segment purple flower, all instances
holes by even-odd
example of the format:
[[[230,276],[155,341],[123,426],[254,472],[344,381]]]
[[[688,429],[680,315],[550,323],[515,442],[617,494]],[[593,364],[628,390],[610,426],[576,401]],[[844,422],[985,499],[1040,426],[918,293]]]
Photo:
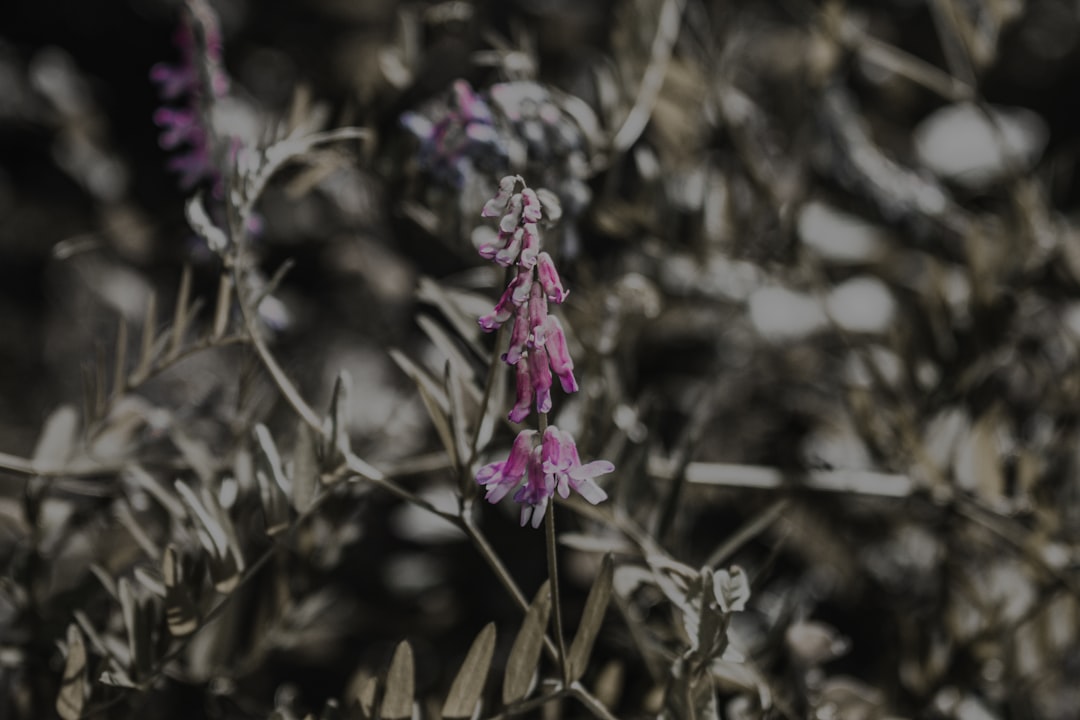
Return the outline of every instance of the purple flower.
[[[488,488],[484,499],[496,504],[521,482],[529,467],[533,453],[533,441],[538,432],[534,430],[523,430],[516,438],[506,461],[488,464],[478,470],[476,477],[477,483]]]
[[[501,359],[509,365],[516,365],[522,356],[528,342],[530,331],[530,326],[528,310],[531,304],[522,304],[517,310],[512,328],[508,351],[502,355]]]
[[[180,186],[186,190],[203,181],[210,181],[214,196],[220,199],[224,193],[224,184],[218,161],[226,157],[228,148],[223,144],[219,145],[210,120],[212,103],[228,94],[229,78],[222,66],[222,38],[219,21],[211,6],[204,0],[188,0],[186,7],[188,11],[176,32],[175,43],[180,52],[180,62],[175,65],[160,63],[151,68],[150,78],[158,87],[163,100],[177,102],[178,107],[162,107],[154,114],[154,122],[164,129],[158,141],[165,150],[175,150],[181,146],[186,146],[171,158],[167,166],[180,174]]]
[[[508,207],[506,211],[500,220],[499,229],[503,232],[509,233],[514,231],[520,221],[522,210],[522,198],[521,194],[515,194],[511,196]]]
[[[499,189],[496,195],[485,203],[481,213],[481,217],[496,217],[501,215],[505,211],[511,197],[518,181],[520,180],[520,176],[506,176],[499,182]]]
[[[554,492],[554,478],[546,473],[542,469],[541,448],[536,448],[530,457],[527,483],[514,495],[514,500],[522,504],[520,515],[520,521],[522,528],[531,521],[532,528],[538,528],[545,514],[548,500]]]
[[[518,258],[522,247],[524,231],[522,227],[518,227],[512,233],[508,233],[509,239],[504,248],[496,253],[494,257],[494,261],[501,266],[506,267],[513,265]]]
[[[541,218],[541,204],[535,192],[529,188],[524,188],[521,193],[522,199],[522,217],[529,223],[537,223]]]
[[[559,319],[554,316],[548,316],[542,333],[544,346],[547,352],[552,371],[558,376],[563,390],[568,393],[577,392],[578,386],[573,371],[574,365],[566,345],[565,335]]]
[[[530,367],[532,383],[536,398],[537,413],[548,413],[551,408],[551,395],[552,377],[547,354],[542,345],[530,351]]]
[[[528,415],[531,409],[533,394],[533,389],[528,356],[522,355],[516,364],[516,378],[515,382],[516,396],[516,402],[508,415],[509,421],[517,423],[523,421]]]
[[[560,278],[550,255],[546,252],[540,252],[537,257],[537,276],[549,301],[560,304],[566,299],[568,292],[563,289]]]
[[[492,312],[479,318],[478,323],[484,331],[490,332],[495,330],[511,317],[516,307],[521,305],[528,297],[533,281],[531,271],[521,270],[508,285]]]
[[[532,269],[536,264],[540,241],[538,232],[535,223],[527,222],[521,226],[522,238],[522,246],[518,261],[521,266],[525,268]]]
[[[543,472],[551,477],[551,483],[562,498],[567,498],[571,489],[578,493],[591,504],[597,504],[607,498],[606,492],[594,482],[593,478],[614,471],[614,465],[608,461],[600,460],[591,462],[585,465],[581,464],[576,444],[570,433],[560,430],[554,426],[550,426],[545,430],[542,440],[541,451]]]
[[[544,332],[548,317],[547,308],[547,303],[540,284],[534,282],[530,294],[528,306],[529,327],[533,337],[529,343],[530,347],[542,346],[544,342]]]

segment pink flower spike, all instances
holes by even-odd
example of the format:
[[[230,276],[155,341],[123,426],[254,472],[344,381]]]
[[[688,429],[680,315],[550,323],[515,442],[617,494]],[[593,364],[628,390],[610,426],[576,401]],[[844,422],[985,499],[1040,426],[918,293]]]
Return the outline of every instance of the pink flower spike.
[[[517,309],[507,352],[502,355],[501,359],[509,365],[516,365],[521,358],[528,340],[530,329],[528,313],[529,305],[523,304]]]
[[[531,409],[533,389],[528,356],[521,356],[516,364],[516,402],[508,415],[510,422],[520,423],[528,416]]]
[[[542,346],[544,342],[544,333],[548,318],[547,303],[540,284],[534,282],[528,304],[529,328],[533,339],[528,343],[530,347]]]
[[[515,187],[519,179],[519,176],[506,176],[499,182],[499,189],[496,195],[485,203],[481,213],[481,217],[496,217],[501,215],[505,210]]]
[[[501,266],[508,267],[512,265],[516,261],[521,249],[523,241],[523,229],[519,226],[510,236],[509,241],[503,249],[498,251],[494,257],[494,261]],[[500,232],[500,237],[504,234]]]
[[[511,196],[507,210],[501,219],[499,227],[502,232],[512,232],[519,225],[522,209],[522,198],[520,193]]]
[[[506,461],[492,463],[477,470],[476,479],[479,484],[487,487],[485,499],[493,503],[497,503],[519,484],[525,476],[533,454],[533,439],[537,433],[533,430],[523,430],[516,438]]]
[[[538,231],[534,223],[529,222],[522,225],[521,229],[523,242],[519,258],[519,263],[521,267],[531,269],[536,265],[540,242]]]
[[[522,528],[528,523],[535,529],[539,527],[546,512],[548,498],[553,494],[554,486],[552,478],[542,471],[540,448],[536,448],[532,453],[528,468],[528,478],[525,485],[519,489],[513,499],[522,504],[520,519]]]
[[[535,192],[529,188],[522,189],[522,216],[525,221],[529,223],[535,223],[540,220],[542,211],[540,202]]]
[[[552,370],[559,378],[564,391],[568,393],[576,392],[579,388],[573,373],[574,364],[567,348],[564,332],[560,322],[556,316],[549,316],[545,324],[544,338],[543,342],[547,351]]]
[[[537,412],[546,413],[551,410],[551,396],[550,391],[552,384],[552,377],[547,354],[542,346],[538,346],[531,351],[530,358],[530,367],[533,387],[535,391]]]
[[[549,301],[560,304],[566,299],[568,292],[563,289],[560,278],[550,255],[546,252],[540,252],[537,258],[537,272],[539,280]]]

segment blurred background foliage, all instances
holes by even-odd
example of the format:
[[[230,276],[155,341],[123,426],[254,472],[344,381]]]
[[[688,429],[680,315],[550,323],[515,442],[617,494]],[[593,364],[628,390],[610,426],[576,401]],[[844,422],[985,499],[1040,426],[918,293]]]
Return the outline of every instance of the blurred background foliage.
[[[604,549],[623,567],[641,563],[644,536],[689,567],[740,564],[755,593],[728,631],[739,656],[714,671],[721,717],[909,718],[1073,718],[1080,703],[1080,423],[1080,235],[1077,176],[1080,9],[1065,0],[894,0],[878,3],[664,0],[453,2],[217,0],[232,91],[218,129],[256,143],[290,116],[320,129],[356,125],[372,134],[354,147],[317,147],[264,191],[253,249],[261,283],[293,263],[258,306],[263,338],[314,408],[328,408],[341,369],[353,377],[345,417],[353,451],[425,499],[454,506],[455,483],[415,385],[386,351],[400,347],[438,379],[446,359],[415,317],[435,321],[478,369],[477,330],[453,322],[483,312],[499,281],[475,258],[480,206],[507,169],[560,193],[566,214],[553,242],[571,290],[565,314],[583,384],[557,420],[619,469],[606,484],[618,522],[564,512],[567,615],[577,619]],[[415,698],[436,711],[473,639],[490,620],[500,629],[495,664],[504,661],[522,615],[460,532],[371,485],[352,484],[272,540],[252,467],[263,460],[252,427],[263,422],[296,465],[302,434],[226,304],[221,329],[213,323],[221,263],[191,228],[151,117],[160,102],[148,76],[154,63],[174,61],[179,4],[162,0],[17,3],[0,30],[0,680],[0,719],[49,717],[74,645],[89,643],[94,687],[85,708],[106,717],[302,717],[334,699],[348,718],[366,678],[383,672],[402,638],[415,653]],[[680,631],[659,591],[619,585],[585,679],[620,717],[655,717],[663,704],[663,671]],[[217,619],[195,635],[136,692],[97,685],[98,674],[166,655],[164,554],[170,543],[189,582],[232,595]],[[460,178],[436,171],[404,117],[445,118],[454,80],[464,79],[497,110],[498,142],[471,155]],[[483,528],[529,597],[547,573],[539,536],[517,528],[510,508],[483,508]],[[194,508],[175,480],[232,527],[225,554],[207,568]],[[140,377],[137,348],[147,324],[157,331],[187,325]],[[230,547],[266,560],[255,570],[227,566]],[[132,636],[160,647],[126,646]]]

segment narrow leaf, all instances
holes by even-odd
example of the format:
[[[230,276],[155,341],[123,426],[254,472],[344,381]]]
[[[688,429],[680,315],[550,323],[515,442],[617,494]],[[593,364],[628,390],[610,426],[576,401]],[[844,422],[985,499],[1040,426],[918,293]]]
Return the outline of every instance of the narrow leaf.
[[[168,545],[162,557],[162,574],[165,587],[165,611],[167,624],[170,634],[177,638],[188,635],[198,627],[199,617],[198,611],[186,582],[181,559],[174,545]]]
[[[76,624],[69,624],[67,631],[67,649],[61,687],[56,702],[56,710],[62,720],[77,720],[81,717],[87,694],[87,651],[81,634]]]
[[[458,467],[459,461],[453,431],[448,417],[449,401],[443,388],[427,372],[398,350],[392,349],[390,353],[392,359],[414,382],[442,443],[454,466]]]
[[[462,380],[453,366],[452,361],[447,361],[445,369],[444,382],[449,403],[449,417],[456,456],[460,459],[462,463],[468,462],[470,455],[470,445],[468,413],[465,409],[465,401]]]
[[[612,555],[607,553],[604,558],[598,575],[587,597],[579,627],[569,650],[568,659],[571,682],[580,679],[587,667],[594,643],[602,623],[610,598],[612,590],[614,566]]]
[[[262,470],[257,470],[256,476],[266,528],[266,534],[273,537],[288,529],[289,522],[287,499],[280,489]]]
[[[91,563],[89,567],[90,572],[96,577],[106,591],[114,600],[118,600],[118,590],[115,581],[110,573],[103,567],[95,563]]]
[[[545,581],[527,611],[521,628],[513,644],[506,666],[503,685],[503,703],[509,704],[524,698],[532,687],[542,649],[552,603],[549,581]]]
[[[228,555],[228,540],[223,530],[214,518],[207,510],[191,487],[178,479],[175,483],[176,490],[190,510],[193,516],[202,526],[211,542],[208,547],[204,541],[204,548],[212,555],[220,558]]]
[[[211,494],[205,493],[202,499],[184,482],[177,480],[175,485],[178,492],[191,511],[198,524],[196,534],[206,552],[212,580],[217,591],[223,593],[231,592],[239,581],[239,575],[243,567],[243,559],[227,516]],[[223,524],[228,523],[228,530]]]
[[[229,312],[232,306],[232,280],[228,273],[222,273],[219,279],[219,287],[217,296],[211,337],[215,340],[222,338],[228,326]]]
[[[274,535],[286,529],[289,521],[287,498],[291,491],[291,484],[285,475],[280,456],[269,430],[262,423],[255,426],[256,438],[262,451],[256,477],[259,487],[268,535]]]
[[[132,481],[149,494],[176,520],[182,520],[188,515],[182,503],[178,501],[172,493],[154,476],[137,464],[131,463],[124,469],[124,476]]]
[[[414,696],[414,662],[412,649],[407,641],[403,641],[397,646],[388,671],[385,686],[380,715],[384,720],[405,720],[412,717]]]
[[[454,328],[459,337],[463,339],[480,359],[489,355],[481,340],[482,333],[476,321],[476,316],[464,312],[458,294],[443,287],[439,282],[427,277],[422,277],[418,285],[417,296],[421,301],[427,302],[440,310]]]
[[[225,535],[231,559],[230,563],[238,576],[246,567],[240,542],[231,518],[216,496],[204,487],[202,491],[203,504],[210,511]]]
[[[215,459],[207,445],[202,441],[189,435],[179,424],[173,423],[169,430],[169,436],[173,443],[198,477],[201,482],[205,484],[211,483],[216,475]]]
[[[317,439],[313,430],[302,418],[298,423],[296,444],[293,450],[292,487],[292,499],[293,505],[298,512],[303,513],[310,508],[319,489],[320,473],[317,454]]]
[[[139,363],[130,377],[130,383],[133,385],[137,384],[149,374],[154,361],[157,317],[156,294],[152,290],[147,301],[144,317],[141,340],[141,349]]]
[[[352,388],[351,376],[345,371],[341,370],[336,378],[331,401],[329,416],[324,427],[324,469],[334,469],[345,461],[346,456],[351,453],[351,445],[348,430],[348,424],[349,400]]]
[[[39,437],[33,453],[33,465],[54,468],[63,467],[69,458],[76,441],[78,429],[78,412],[69,405],[62,405],[52,412],[47,419]]]
[[[154,574],[151,570],[141,566],[137,566],[132,573],[136,581],[145,588],[153,595],[160,598],[164,598],[166,594],[166,589],[164,585]]]
[[[472,366],[458,348],[451,336],[436,322],[425,315],[419,315],[416,322],[433,343],[444,355],[461,377],[469,381],[473,380],[475,374]]]
[[[116,505],[116,518],[118,523],[127,530],[136,543],[150,558],[155,560],[160,557],[160,549],[142,527],[134,515],[130,505],[126,500],[119,500]]]
[[[182,272],[174,314],[174,318],[168,355],[173,358],[180,351],[190,318],[189,307],[192,279],[191,265],[185,265]]]
[[[462,720],[473,717],[479,703],[490,667],[496,642],[495,623],[490,623],[483,628],[474,641],[452,684],[442,710],[442,716],[447,720]]]

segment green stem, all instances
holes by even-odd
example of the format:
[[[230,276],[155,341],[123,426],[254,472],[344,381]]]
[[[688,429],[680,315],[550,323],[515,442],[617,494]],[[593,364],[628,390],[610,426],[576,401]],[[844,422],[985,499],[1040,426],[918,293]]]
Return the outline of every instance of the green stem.
[[[563,631],[563,621],[559,587],[557,557],[557,548],[555,526],[555,498],[554,494],[548,498],[548,505],[545,515],[545,535],[548,571],[552,598],[553,618],[558,654],[558,660],[563,686],[568,687],[570,683],[570,670],[568,662]],[[547,428],[547,413],[538,413],[538,427],[541,438]]]

